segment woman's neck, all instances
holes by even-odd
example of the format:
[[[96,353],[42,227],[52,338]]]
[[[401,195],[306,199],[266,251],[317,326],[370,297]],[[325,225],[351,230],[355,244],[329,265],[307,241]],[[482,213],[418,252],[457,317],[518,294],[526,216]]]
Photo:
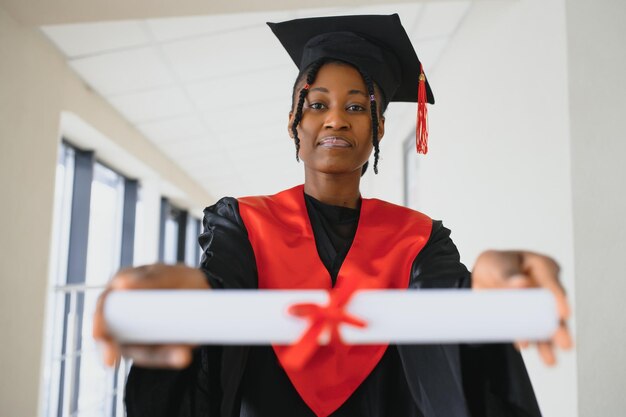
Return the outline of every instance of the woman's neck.
[[[360,171],[357,176],[353,173],[340,175],[326,174],[318,172],[310,173],[305,170],[305,175],[304,192],[321,202],[326,204],[351,208],[358,208],[360,197],[359,184],[360,186]]]

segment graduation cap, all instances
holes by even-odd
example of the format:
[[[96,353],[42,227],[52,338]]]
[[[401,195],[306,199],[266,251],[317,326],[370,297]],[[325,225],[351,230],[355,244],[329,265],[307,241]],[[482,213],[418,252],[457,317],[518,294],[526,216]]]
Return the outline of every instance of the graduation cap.
[[[297,19],[279,23],[267,23],[301,72],[317,61],[323,59],[334,59],[349,63],[370,76],[380,88],[388,101],[418,102],[418,110],[416,140],[418,153],[427,153],[427,114],[426,103],[434,104],[434,97],[420,62],[408,36],[397,14],[391,15],[364,15],[325,17]]]

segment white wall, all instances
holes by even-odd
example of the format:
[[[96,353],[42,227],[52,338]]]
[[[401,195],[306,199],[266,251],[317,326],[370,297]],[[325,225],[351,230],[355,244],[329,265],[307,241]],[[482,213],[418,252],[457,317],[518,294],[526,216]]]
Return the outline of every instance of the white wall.
[[[44,308],[52,214],[59,116],[50,108],[60,108],[62,83],[49,82],[47,77],[62,79],[59,67],[63,65],[61,58],[41,47],[35,39],[19,29],[13,20],[0,8],[0,77],[2,83],[0,90],[0,194],[2,198],[2,207],[0,244],[0,327],[3,336],[0,345],[0,367],[3,376],[0,380],[0,408],[12,416],[36,416],[39,382]]]
[[[623,78],[626,71],[626,2],[619,0],[567,0],[567,35],[568,39],[572,168],[578,327],[578,342],[579,408],[581,417],[610,416],[623,416],[626,412],[626,397],[623,392],[626,381],[626,305],[623,298],[626,293],[626,274],[623,269],[626,250],[626,166],[623,159],[626,154],[626,83]]]
[[[136,131],[72,72],[58,52],[36,29],[19,24],[0,6],[0,193],[2,197],[0,227],[0,330],[2,341],[0,345],[0,415],[33,417],[37,415],[42,360],[45,302],[48,285],[48,272],[53,210],[54,183],[57,153],[62,128],[68,136],[89,148],[98,147],[101,159],[126,174],[159,173],[155,177],[159,182],[157,193],[174,193],[180,205],[187,208],[196,208],[211,203],[211,196]],[[100,137],[100,143],[90,142],[61,124],[61,114],[66,111],[78,116],[83,121],[82,130]],[[142,259],[152,260],[148,249]],[[155,199],[153,186],[150,199]],[[108,138],[104,147],[102,137]],[[141,166],[132,162],[142,161]]]
[[[420,156],[417,183],[417,208],[448,226],[466,264],[471,268],[477,255],[485,249],[527,248],[553,255],[562,266],[562,278],[572,301],[574,301],[574,265],[570,162],[565,4],[563,0],[521,0],[510,2],[476,2],[439,61],[429,74],[437,104],[430,107],[430,150],[427,156]],[[535,351],[529,351],[524,356],[545,417],[572,417],[577,415],[576,353],[560,355],[558,367],[551,369],[542,366]],[[386,158],[381,166],[381,178],[368,180],[367,194],[384,196],[402,202],[402,141],[413,132],[410,126],[394,132],[395,137],[387,137],[381,151]],[[399,110],[397,119],[390,108],[387,125],[415,123],[415,108],[410,112]]]

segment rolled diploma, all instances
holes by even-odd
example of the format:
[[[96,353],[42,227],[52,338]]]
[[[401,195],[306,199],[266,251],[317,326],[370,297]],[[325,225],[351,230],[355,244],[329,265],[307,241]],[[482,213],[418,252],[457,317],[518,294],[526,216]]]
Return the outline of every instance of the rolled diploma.
[[[365,290],[356,292],[345,308],[348,313],[368,322],[366,329],[340,324],[340,330],[343,341],[350,344],[371,344],[386,343],[405,344],[501,342],[517,340],[548,340],[559,325],[554,297],[546,290],[526,289],[522,290]],[[193,290],[134,290],[112,292],[107,298],[104,308],[105,319],[112,334],[121,342],[153,344],[162,343],[217,344],[293,344],[308,328],[308,320],[290,315],[287,311],[291,305],[301,303],[327,304],[328,293],[321,290],[217,290],[213,291]]]

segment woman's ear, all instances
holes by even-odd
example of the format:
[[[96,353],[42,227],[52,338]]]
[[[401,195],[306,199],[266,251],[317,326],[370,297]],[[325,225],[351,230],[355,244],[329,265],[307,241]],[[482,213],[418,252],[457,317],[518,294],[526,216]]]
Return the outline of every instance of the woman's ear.
[[[287,130],[288,130],[289,137],[293,139],[294,137],[291,127],[292,127],[294,118],[294,114],[293,111],[290,111],[289,114]]]
[[[384,116],[380,116],[379,118],[378,125],[378,141],[380,142],[382,139],[384,135],[385,131],[384,124],[385,126],[385,118]]]

